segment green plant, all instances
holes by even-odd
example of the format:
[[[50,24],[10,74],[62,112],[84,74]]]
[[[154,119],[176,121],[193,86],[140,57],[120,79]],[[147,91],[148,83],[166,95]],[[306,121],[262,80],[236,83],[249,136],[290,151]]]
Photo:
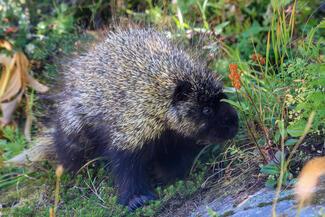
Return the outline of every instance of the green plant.
[[[3,128],[2,133],[3,131],[3,136],[5,139],[0,140],[0,148],[3,152],[3,153],[2,157],[6,160],[7,160],[21,152],[27,146],[27,142],[24,136],[19,130],[19,129],[8,126],[8,127]]]
[[[236,96],[226,101],[236,107],[240,112],[247,130],[248,134],[260,152],[265,164],[261,168],[261,172],[268,176],[267,185],[275,186],[280,176],[283,184],[290,184],[293,176],[288,170],[281,175],[285,159],[285,152],[295,152],[293,146],[304,132],[309,117],[312,112],[316,110],[316,115],[310,132],[323,132],[324,128],[324,73],[323,62],[320,58],[320,45],[323,39],[315,40],[310,38],[316,35],[316,29],[320,28],[323,24],[311,29],[305,40],[300,41],[300,44],[292,44],[292,38],[294,30],[296,3],[292,3],[292,10],[288,15],[283,11],[286,4],[282,4],[272,1],[273,16],[269,31],[262,39],[266,43],[264,56],[253,50],[249,61],[243,60],[239,51],[231,47],[226,46],[229,55],[235,64],[230,64],[230,78],[235,88],[228,91]],[[259,31],[257,27],[252,27],[252,33],[260,36],[264,31]],[[268,149],[274,149],[278,150],[275,155],[269,155]]]
[[[127,15],[130,19],[140,23],[152,24],[164,27],[171,26],[183,34],[176,35],[186,42],[184,35],[188,36],[193,44],[197,43],[197,37],[205,34],[212,35],[205,43],[204,50],[213,54],[210,64],[211,68],[224,76],[226,93],[230,96],[228,101],[239,111],[242,126],[239,133],[221,159],[210,151],[221,144],[215,144],[203,151],[209,152],[209,160],[203,167],[198,157],[189,180],[178,182],[166,187],[159,187],[157,191],[160,199],[137,211],[130,216],[153,216],[162,211],[162,207],[174,200],[185,200],[200,189],[202,182],[206,186],[215,180],[208,179],[221,171],[212,169],[222,160],[226,170],[247,162],[247,158],[254,156],[254,163],[248,163],[246,167],[254,167],[256,163],[261,166],[259,171],[266,180],[266,185],[276,187],[278,192],[283,185],[290,185],[295,181],[292,162],[299,147],[311,113],[316,111],[308,133],[311,136],[324,133],[324,70],[324,20],[320,21],[315,10],[321,1],[253,0],[216,1],[202,0],[168,1],[97,1],[83,0],[74,5],[70,3],[58,4],[50,0],[16,1],[0,0],[0,5],[6,3],[6,7],[0,7],[0,38],[5,38],[12,42],[17,49],[23,49],[33,61],[40,61],[41,66],[32,68],[34,75],[48,81],[57,76],[57,68],[53,63],[53,57],[60,53],[68,53],[76,46],[75,42],[84,37],[75,34],[84,27],[95,28],[106,24],[114,16]],[[127,210],[116,203],[116,193],[111,180],[101,170],[97,171],[88,168],[74,179],[65,174],[61,178],[60,201],[57,215],[96,216],[127,216]],[[45,216],[49,214],[49,209],[53,204],[53,193],[55,184],[54,171],[30,173],[23,169],[11,168],[0,168],[0,190],[4,191],[8,207],[5,212],[14,216]],[[22,150],[27,144],[19,130],[8,129],[4,139],[0,140],[1,160],[6,160]],[[237,64],[238,82],[229,79],[229,64]],[[36,95],[32,113],[39,117],[43,112]],[[10,209],[11,204],[18,203],[22,206]],[[35,198],[26,188],[35,190]],[[243,150],[242,145],[251,148],[249,152]],[[215,212],[209,210],[210,216],[219,216]],[[260,159],[253,148],[259,149]],[[214,171],[206,178],[205,174]],[[13,195],[11,199],[7,199],[8,195]],[[28,198],[25,202],[19,198]],[[307,155],[301,151],[300,156]],[[226,176],[237,176],[230,173]]]
[[[218,215],[218,213],[214,211],[210,208],[208,208],[208,213],[210,217],[218,217],[221,215]]]

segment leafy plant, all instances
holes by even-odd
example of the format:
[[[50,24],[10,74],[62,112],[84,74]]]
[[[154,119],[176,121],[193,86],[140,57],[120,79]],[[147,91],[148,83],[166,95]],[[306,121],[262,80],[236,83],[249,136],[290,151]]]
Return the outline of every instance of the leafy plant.
[[[4,151],[3,155],[4,159],[9,159],[14,156],[21,152],[25,147],[27,144],[27,142],[24,136],[20,133],[19,129],[17,129],[13,128],[9,126],[4,128],[3,129],[3,137],[7,140],[0,140],[0,149]]]
[[[205,40],[201,35],[211,35],[205,42],[204,50],[208,53],[210,67],[224,76],[225,90],[230,97],[226,101],[231,104],[238,110],[242,126],[238,135],[227,150],[225,158],[230,157],[231,161],[225,170],[229,179],[233,175],[231,166],[242,165],[250,155],[242,150],[242,145],[248,146],[253,149],[254,162],[248,166],[260,165],[260,172],[266,179],[266,186],[277,186],[277,191],[284,185],[290,185],[295,181],[294,173],[291,169],[291,162],[302,141],[310,114],[316,112],[310,127],[311,135],[324,133],[324,40],[322,36],[324,28],[324,21],[319,22],[319,18],[315,9],[320,5],[320,1],[237,0],[233,1],[190,0],[156,1],[97,1],[83,0],[73,4],[69,1],[60,4],[56,1],[46,0],[22,1],[0,0],[0,38],[4,38],[11,43],[16,51],[23,51],[32,64],[32,74],[38,79],[51,80],[48,78],[57,76],[57,69],[52,59],[60,53],[67,53],[77,46],[76,40],[83,36],[75,34],[85,27],[93,29],[104,26],[121,15],[140,23],[153,24],[161,27],[165,30],[167,26],[178,29],[181,34],[176,35],[184,40],[196,44],[198,39]],[[101,171],[92,170],[73,179],[67,175],[61,176],[60,201],[57,215],[122,216],[127,215],[127,209],[116,204],[117,199],[109,178]],[[5,196],[16,193],[13,203],[11,199],[9,204],[14,204],[22,198],[29,199],[21,202],[21,206],[5,211],[14,216],[22,216],[29,215],[44,216],[49,214],[49,209],[53,204],[53,193],[55,184],[54,171],[50,170],[44,173],[30,174],[20,168],[1,168],[0,173],[0,190],[6,190]],[[161,199],[135,212],[132,216],[153,216],[160,212],[162,207],[175,198],[185,199],[198,190],[201,184],[210,182],[205,176],[208,167],[214,167],[219,159],[213,155],[212,163],[203,168],[193,167],[197,172],[192,174],[189,180],[178,182],[170,186],[156,189]],[[28,144],[18,129],[5,128],[3,138],[0,143],[1,161],[6,160],[24,149]],[[23,193],[25,189],[41,189],[42,185],[47,189],[30,199],[31,192]],[[32,93],[36,103],[29,107],[34,111],[38,109],[36,94]],[[210,215],[217,216],[215,212],[209,210]],[[8,190],[15,185],[15,191]],[[44,200],[40,203],[39,194]]]

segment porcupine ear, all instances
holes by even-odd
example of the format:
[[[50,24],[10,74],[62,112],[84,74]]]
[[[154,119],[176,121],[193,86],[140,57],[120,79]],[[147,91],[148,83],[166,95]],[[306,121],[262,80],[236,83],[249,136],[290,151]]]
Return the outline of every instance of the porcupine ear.
[[[181,101],[185,101],[187,100],[189,96],[192,91],[192,84],[190,82],[186,81],[180,81],[178,82],[173,94],[173,98],[172,103],[176,103]]]

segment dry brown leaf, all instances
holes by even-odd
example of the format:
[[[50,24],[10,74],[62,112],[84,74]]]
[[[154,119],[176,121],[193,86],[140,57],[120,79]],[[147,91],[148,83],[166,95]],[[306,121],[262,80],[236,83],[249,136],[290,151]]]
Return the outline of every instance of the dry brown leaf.
[[[16,70],[20,72],[22,79],[25,85],[26,81],[27,83],[27,78],[28,72],[30,69],[30,65],[28,60],[26,56],[21,52],[17,52],[16,54],[17,58],[17,68]]]
[[[4,66],[9,66],[11,62],[11,59],[13,59],[3,54],[0,54],[0,64],[2,64]]]
[[[8,124],[12,121],[12,117],[15,110],[20,102],[25,91],[27,86],[30,86],[38,92],[44,92],[48,91],[48,87],[40,83],[30,75],[28,73],[30,69],[30,65],[29,61],[25,55],[21,52],[15,52],[12,57],[0,54],[0,63],[2,66],[2,71],[0,79],[0,103],[3,116],[1,120],[1,125],[3,126]],[[26,122],[24,132],[27,139],[30,140],[30,133],[32,122],[32,114],[29,107],[29,102],[27,102],[26,111]],[[0,48],[4,48],[12,52],[12,45],[8,42],[4,40],[0,40]]]
[[[12,118],[12,116],[14,112],[21,100],[22,99],[23,91],[21,91],[17,96],[17,97],[10,101],[5,103],[1,103],[0,105],[2,113],[2,118],[0,119],[1,123],[1,126],[3,126],[7,125],[11,122]]]
[[[16,69],[18,64],[14,62],[18,61],[18,56],[15,54],[11,62],[10,66],[6,67],[5,66],[5,70],[1,76],[0,81],[0,97],[0,101],[3,102],[11,100],[23,89],[24,89],[24,85],[22,79],[22,73]]]
[[[7,86],[9,82],[11,76],[11,72],[14,67],[15,63],[14,58],[12,58],[9,62],[8,60],[4,58],[4,63],[0,62],[1,65],[2,63],[3,68],[0,80],[0,99],[3,96],[7,88]],[[4,64],[5,62],[10,64],[6,65]]]
[[[0,40],[0,48],[4,48],[9,51],[12,51],[12,45],[10,44],[11,43],[5,40]]]
[[[27,82],[28,86],[32,87],[34,89],[38,92],[43,93],[48,91],[49,89],[48,87],[40,83],[30,75],[28,73],[27,78]]]
[[[316,188],[318,181],[320,177],[321,176],[325,174],[325,157],[318,157],[309,161],[303,168],[298,178],[298,181],[295,188],[296,194],[297,196],[297,200],[303,204],[304,202],[308,202],[311,198]]]

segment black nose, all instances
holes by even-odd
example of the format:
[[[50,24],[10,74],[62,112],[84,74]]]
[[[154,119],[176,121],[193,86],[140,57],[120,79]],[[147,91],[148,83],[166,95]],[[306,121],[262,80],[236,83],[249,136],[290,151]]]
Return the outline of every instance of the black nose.
[[[222,137],[226,138],[224,139],[229,139],[234,137],[236,134],[238,130],[238,124],[239,120],[238,115],[235,109],[231,107],[228,103],[226,103],[222,105],[222,107],[219,112],[220,124],[222,126],[220,126],[222,133]]]
[[[221,121],[222,124],[226,126],[237,126],[238,124],[238,116],[236,112],[229,112],[229,114],[225,114]]]
[[[238,118],[237,111],[231,106],[227,103],[222,103],[219,109],[218,114],[218,115],[220,119],[222,124],[229,125],[229,126],[234,125],[238,125]]]

